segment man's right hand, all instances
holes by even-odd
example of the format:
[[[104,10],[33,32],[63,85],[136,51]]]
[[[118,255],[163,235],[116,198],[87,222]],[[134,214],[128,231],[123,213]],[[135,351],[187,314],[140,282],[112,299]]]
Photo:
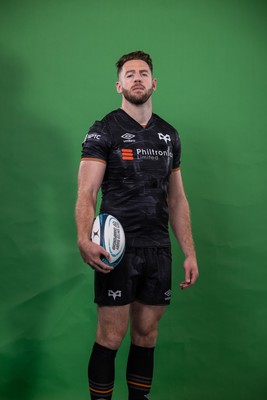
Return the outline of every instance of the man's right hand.
[[[111,272],[114,268],[109,266],[102,261],[101,262],[101,257],[104,257],[103,256],[108,260],[110,256],[108,252],[102,247],[97,244],[94,243],[89,240],[87,240],[83,242],[78,242],[78,246],[82,257],[85,263],[89,265],[95,270],[99,272],[101,272],[105,274]]]

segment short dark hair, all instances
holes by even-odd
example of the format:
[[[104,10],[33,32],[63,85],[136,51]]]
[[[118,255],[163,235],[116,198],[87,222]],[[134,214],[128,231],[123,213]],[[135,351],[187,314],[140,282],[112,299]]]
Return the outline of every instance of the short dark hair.
[[[134,60],[141,60],[145,61],[148,65],[151,71],[152,74],[153,70],[153,67],[152,60],[149,54],[145,53],[142,51],[135,51],[128,54],[124,55],[116,62],[117,72],[118,76],[123,66],[127,61]]]

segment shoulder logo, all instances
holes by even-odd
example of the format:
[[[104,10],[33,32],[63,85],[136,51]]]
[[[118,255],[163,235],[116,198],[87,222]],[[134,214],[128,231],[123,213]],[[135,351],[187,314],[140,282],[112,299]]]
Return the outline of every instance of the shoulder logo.
[[[101,136],[100,134],[94,133],[90,133],[90,134],[88,133],[86,137],[86,139],[91,139],[100,140]]]
[[[168,134],[165,135],[161,133],[158,133],[159,138],[160,140],[164,140],[167,145],[168,140],[169,141],[171,141],[170,135]]]

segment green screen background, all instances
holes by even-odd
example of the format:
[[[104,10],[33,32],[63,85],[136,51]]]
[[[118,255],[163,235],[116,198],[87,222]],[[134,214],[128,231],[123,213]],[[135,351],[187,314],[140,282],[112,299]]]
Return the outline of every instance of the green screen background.
[[[0,77],[1,119],[1,258],[0,399],[5,400],[80,400],[88,398],[87,381],[87,361],[94,339],[96,314],[93,302],[92,271],[83,263],[77,250],[74,220],[74,206],[76,198],[76,180],[82,140],[92,123],[120,105],[120,98],[115,90],[116,75],[114,65],[121,54],[140,49],[151,53],[159,87],[153,99],[154,110],[178,129],[182,139],[182,170],[185,188],[191,207],[194,234],[201,276],[196,286],[185,292],[179,290],[178,283],[183,279],[182,254],[173,241],[173,300],[161,323],[157,350],[154,383],[151,395],[152,399],[215,400],[262,400],[267,398],[267,338],[266,183],[267,107],[266,1],[171,0],[159,1],[64,1],[2,0],[1,4],[0,41],[1,72]],[[114,399],[126,399],[125,368],[129,341],[127,337],[118,354]]]

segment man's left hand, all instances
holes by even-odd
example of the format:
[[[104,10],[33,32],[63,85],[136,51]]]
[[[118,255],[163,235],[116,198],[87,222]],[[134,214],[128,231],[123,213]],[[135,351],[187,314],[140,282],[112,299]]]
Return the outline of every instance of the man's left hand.
[[[185,259],[184,264],[185,276],[185,280],[182,282],[180,284],[181,289],[186,289],[193,285],[196,281],[199,275],[197,261],[195,256],[189,256]]]

